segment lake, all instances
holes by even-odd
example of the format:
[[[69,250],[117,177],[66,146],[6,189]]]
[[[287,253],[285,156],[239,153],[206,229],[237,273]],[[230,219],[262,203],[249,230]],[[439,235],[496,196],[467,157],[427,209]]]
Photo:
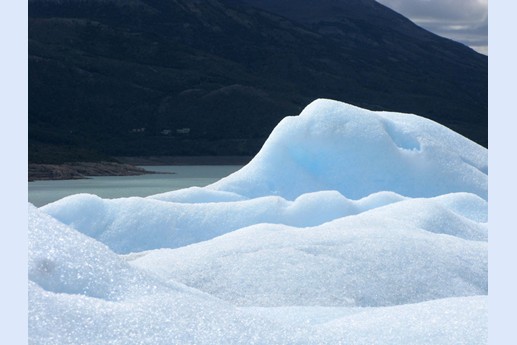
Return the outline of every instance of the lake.
[[[194,186],[206,186],[240,169],[241,165],[205,165],[191,166],[141,166],[149,171],[154,171],[160,173],[135,176],[101,176],[78,180],[64,180],[34,181],[28,183],[28,201],[39,207],[67,196],[80,193],[86,193],[95,194],[102,198],[115,198],[135,196],[141,197]]]

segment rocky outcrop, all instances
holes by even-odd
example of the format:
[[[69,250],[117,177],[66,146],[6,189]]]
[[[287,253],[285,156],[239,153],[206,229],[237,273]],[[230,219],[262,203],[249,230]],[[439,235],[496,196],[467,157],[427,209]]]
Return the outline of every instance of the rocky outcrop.
[[[74,162],[76,163],[54,164],[29,164],[28,175],[28,181],[43,180],[54,180],[77,179],[83,179],[92,176],[128,176],[148,174],[153,172],[133,165],[111,162]]]

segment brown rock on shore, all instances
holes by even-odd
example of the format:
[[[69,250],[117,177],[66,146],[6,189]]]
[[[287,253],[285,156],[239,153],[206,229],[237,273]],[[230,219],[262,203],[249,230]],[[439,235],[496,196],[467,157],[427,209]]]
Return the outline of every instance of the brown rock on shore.
[[[57,165],[53,164],[28,164],[28,181],[45,180],[83,179],[92,176],[130,176],[154,173],[139,167],[128,164],[111,162],[78,162],[74,163],[66,163]]]

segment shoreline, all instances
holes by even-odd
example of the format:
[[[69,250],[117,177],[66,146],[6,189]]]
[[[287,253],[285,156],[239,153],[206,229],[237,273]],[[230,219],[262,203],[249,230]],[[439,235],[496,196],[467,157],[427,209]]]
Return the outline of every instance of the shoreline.
[[[130,156],[126,157],[114,157],[118,162],[80,162],[57,164],[50,164],[28,163],[28,182],[47,180],[69,180],[86,179],[97,176],[133,176],[156,173],[156,172],[142,168],[142,166],[156,166],[179,165],[187,166],[192,165],[238,165],[245,166],[253,157],[251,156]]]
[[[88,179],[89,177],[100,176],[132,176],[148,174],[154,174],[155,172],[146,170],[142,168],[128,164],[112,162],[73,162],[75,163],[52,164],[40,164],[32,163],[28,164],[28,182],[46,180],[67,180]]]
[[[119,162],[136,166],[149,166],[182,165],[245,165],[253,159],[253,156],[128,156],[126,157],[113,157]]]

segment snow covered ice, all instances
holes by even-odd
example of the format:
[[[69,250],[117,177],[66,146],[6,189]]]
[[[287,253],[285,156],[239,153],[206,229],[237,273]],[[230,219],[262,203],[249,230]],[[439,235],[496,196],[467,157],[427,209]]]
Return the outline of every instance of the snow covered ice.
[[[339,102],[320,99],[310,104],[299,116],[287,117],[278,124],[257,156],[241,170],[209,186],[188,188],[143,198],[102,199],[89,193],[70,196],[38,209],[29,204],[29,337],[33,344],[486,344],[488,333],[488,281],[487,150],[447,128],[416,115],[369,111]]]
[[[410,197],[429,197],[455,192],[470,192],[487,199],[487,150],[444,127],[436,123],[414,115],[385,112],[373,112],[338,102],[326,100],[318,100],[306,107],[299,116],[285,118],[274,130],[260,152],[246,167],[215,184],[210,188],[252,197],[275,194],[292,199],[304,193],[325,190],[336,190],[348,198],[357,199],[381,191],[390,191]]]

